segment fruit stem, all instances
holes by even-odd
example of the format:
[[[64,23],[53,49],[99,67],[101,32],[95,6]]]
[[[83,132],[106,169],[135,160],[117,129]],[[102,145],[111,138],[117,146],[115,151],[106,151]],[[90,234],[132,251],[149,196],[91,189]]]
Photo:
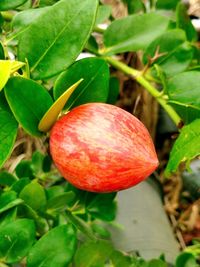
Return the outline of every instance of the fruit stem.
[[[65,213],[68,220],[78,229],[83,233],[90,239],[94,241],[97,241],[97,239],[90,228],[89,227],[83,220],[73,214],[70,210],[66,210],[66,213]]]
[[[158,102],[165,110],[177,126],[178,126],[181,120],[180,116],[179,116],[173,108],[169,105],[167,103],[166,95],[165,95],[157,90],[151,83],[144,78],[144,73],[133,68],[128,66],[127,65],[112,57],[104,57],[104,59],[114,67],[119,70],[135,79],[135,80],[147,90]]]

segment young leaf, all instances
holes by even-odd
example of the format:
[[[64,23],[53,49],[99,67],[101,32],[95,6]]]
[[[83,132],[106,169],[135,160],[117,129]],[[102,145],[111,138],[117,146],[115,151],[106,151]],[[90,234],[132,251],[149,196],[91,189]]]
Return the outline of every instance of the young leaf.
[[[176,18],[177,28],[183,29],[186,33],[187,37],[189,41],[196,41],[198,37],[197,33],[187,13],[187,9],[185,5],[184,4],[180,2],[177,6],[176,11]]]
[[[11,187],[11,190],[15,191],[18,195],[19,194],[25,186],[29,184],[31,181],[29,178],[22,178],[20,179],[14,183]]]
[[[68,204],[74,200],[75,196],[75,194],[71,191],[67,192],[66,192],[58,195],[54,197],[49,199],[47,203],[47,209],[58,211],[58,210],[62,210],[66,209]]]
[[[1,0],[0,3],[0,11],[3,11],[13,9],[19,6],[20,6],[26,2],[28,0],[17,0],[13,1],[7,0]]]
[[[88,39],[94,25],[98,1],[96,0],[87,0],[83,1],[75,0],[62,0],[54,5],[46,9],[44,13],[43,13],[34,20],[24,32],[20,34],[18,53],[19,59],[23,61],[27,58],[29,63],[31,74],[34,79],[43,79],[54,75],[65,70],[76,58],[83,48]]]
[[[183,253],[185,252],[182,253],[178,256],[176,260],[176,264],[175,267],[198,267],[198,265],[197,265],[195,257],[192,254],[188,253]]]
[[[27,267],[39,267],[37,266],[44,267],[48,266],[55,267],[66,267],[70,263],[75,251],[76,247],[76,235],[73,227],[69,224],[67,225],[62,225],[55,228],[50,231],[45,235],[33,246],[28,255],[27,260]]]
[[[169,22],[168,18],[157,13],[148,13],[141,15],[131,15],[121,19],[112,22],[105,32],[104,35],[104,43],[106,47],[104,52],[109,55],[119,53],[130,51],[136,51],[141,49],[145,49],[152,41],[163,33],[168,28]]]
[[[141,11],[145,11],[145,6],[142,0],[124,0],[124,1],[127,5],[128,9],[128,13],[130,14],[134,14],[139,12]]]
[[[13,263],[21,261],[26,255],[32,246],[35,240],[35,227],[33,221],[28,219],[20,219],[3,226],[0,229],[0,260],[7,263]]]
[[[178,104],[193,107],[197,109],[200,109],[200,97],[199,93],[200,89],[200,76],[198,71],[191,71],[189,72],[184,72],[177,75],[170,79],[167,86],[167,89],[169,97],[169,101]]]
[[[44,115],[40,121],[38,127],[39,130],[43,132],[48,132],[56,121],[60,113],[64,107],[71,95],[74,91],[79,85],[83,80],[84,79],[81,79],[75,83],[71,86],[58,98]]]
[[[0,195],[0,213],[2,213],[24,202],[22,201],[24,200],[22,200],[18,198],[17,197],[15,192],[13,191],[7,191],[9,192],[5,192]]]
[[[95,242],[89,242],[85,243],[77,250],[74,261],[75,261],[75,266],[84,267],[93,267],[93,266],[97,267],[101,267],[105,265],[105,263],[109,258],[109,257],[113,250],[113,248],[111,244],[109,242],[101,240],[99,240]]]
[[[10,186],[18,180],[17,177],[16,177],[10,173],[6,171],[2,171],[1,173],[0,171],[0,185],[3,186]]]
[[[44,211],[46,207],[46,197],[44,189],[40,184],[34,181],[26,185],[20,193],[19,196],[23,201],[24,199],[25,204],[29,205],[33,210],[38,211]]]
[[[0,60],[0,92],[3,89],[8,80],[10,76],[11,70],[11,65],[12,65],[11,61],[7,60]]]
[[[189,163],[190,161],[191,160],[200,154],[200,119],[198,119],[183,127],[181,131],[180,135],[176,141],[171,151],[169,160],[166,168],[165,173],[167,176],[171,173],[176,171],[180,163],[183,162]]]
[[[112,7],[108,5],[102,5],[98,7],[98,10],[95,24],[97,24],[97,25],[101,23],[105,22],[105,20],[107,20],[111,14],[112,10]]]
[[[115,250],[111,255],[110,260],[111,258],[112,264],[116,267],[128,267],[135,266],[131,264],[132,262],[130,256],[124,255],[122,252],[118,251]]]
[[[14,115],[17,120],[29,134],[37,136],[41,136],[41,132],[38,129],[39,122],[49,108],[53,102],[48,92],[42,86],[35,82],[31,80],[20,77],[11,77],[6,85],[5,90],[6,98],[12,111]]]
[[[109,69],[107,64],[104,60],[96,58],[88,58],[77,61],[73,64],[69,69],[60,75],[56,81],[54,89],[54,96],[56,100],[66,89],[68,87],[75,83],[79,79],[83,78],[83,81],[78,88],[77,88],[68,101],[65,107],[67,109],[71,109],[82,104],[90,102],[106,102],[108,96],[109,78]]]
[[[14,145],[17,134],[18,126],[18,124],[12,115],[8,112],[0,108],[0,152],[0,167],[2,167],[2,166],[6,160],[7,160],[11,153]]]

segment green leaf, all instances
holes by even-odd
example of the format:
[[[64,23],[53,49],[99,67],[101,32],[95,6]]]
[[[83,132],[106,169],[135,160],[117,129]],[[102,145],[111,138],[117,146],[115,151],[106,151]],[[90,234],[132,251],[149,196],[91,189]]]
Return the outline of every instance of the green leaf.
[[[115,250],[111,255],[110,260],[111,258],[112,264],[116,267],[135,267],[135,265],[132,265],[132,261],[130,257],[126,255],[125,256],[122,252],[118,251]]]
[[[33,221],[28,219],[20,219],[5,225],[7,226],[2,226],[0,229],[0,260],[7,263],[12,263],[21,261],[27,254],[35,240],[35,227]]]
[[[55,267],[66,267],[70,263],[75,251],[76,247],[76,235],[73,227],[69,224],[67,225],[62,225],[55,228],[50,231],[41,238],[31,249],[27,258],[27,267],[39,267],[37,266],[44,267],[48,266]]]
[[[128,13],[130,14],[134,14],[139,12],[141,11],[145,11],[145,7],[143,1],[141,0],[124,0],[124,1],[127,5],[128,9]]]
[[[83,244],[76,252],[74,262],[75,262],[75,266],[82,267],[103,267],[106,261],[109,257],[113,250],[113,248],[111,244],[109,242],[101,240],[99,240],[95,242],[90,242],[92,241]]]
[[[187,9],[185,5],[184,4],[180,2],[177,6],[176,11],[176,18],[177,28],[183,29],[186,33],[187,37],[189,41],[195,41],[199,38],[198,37],[197,33],[187,13]]]
[[[16,167],[15,172],[18,178],[28,177],[32,179],[33,178],[34,178],[33,170],[31,161],[29,160],[21,160],[17,166]]]
[[[0,92],[3,89],[7,82],[10,76],[11,70],[11,61],[7,60],[0,60]]]
[[[95,218],[99,218],[99,219],[107,221],[111,221],[114,220],[116,213],[116,203],[114,200],[116,193],[110,193],[106,194],[95,194],[95,196],[92,200],[87,207],[87,211]]]
[[[11,186],[11,190],[15,191],[18,195],[19,194],[23,188],[31,182],[32,181],[28,178],[21,178],[21,179],[17,181]]]
[[[154,259],[148,262],[148,267],[168,267],[168,265],[166,263],[159,259]]]
[[[183,253],[185,252],[181,253],[178,257],[177,256],[176,263],[175,267],[198,267],[197,263],[196,262],[195,258],[192,254],[188,253]]]
[[[54,210],[54,211],[63,210],[67,208],[68,204],[72,202],[74,200],[75,196],[75,195],[71,190],[70,192],[66,192],[49,199],[47,203],[47,209]]]
[[[12,111],[14,115],[17,120],[29,134],[37,136],[41,136],[41,132],[38,129],[39,122],[45,113],[49,108],[53,102],[48,92],[42,86],[35,82],[31,80],[20,77],[11,77],[5,87],[5,92],[6,98]]]
[[[15,207],[10,209],[2,214],[1,213],[0,222],[0,229],[3,226],[5,226],[10,223],[16,220],[17,214],[17,206]]]
[[[200,154],[200,119],[196,119],[196,120],[189,124],[185,126],[181,129],[181,132],[173,147],[171,151],[169,160],[166,168],[165,173],[167,176],[171,173],[176,171],[178,167],[181,162],[186,162],[187,164],[194,158]]]
[[[156,4],[156,8],[161,9],[175,9],[177,5],[180,1],[181,0],[157,0]]]
[[[83,77],[83,81],[70,97],[64,109],[70,109],[85,103],[92,102],[106,102],[108,96],[109,76],[109,69],[107,64],[104,60],[96,58],[88,58],[77,61],[73,64],[69,69],[60,75],[56,81],[54,89],[54,94],[55,100],[70,86]]]
[[[121,19],[112,22],[105,32],[104,35],[104,43],[106,47],[104,53],[109,55],[119,53],[130,51],[137,51],[141,49],[145,49],[152,41],[163,33],[168,28],[169,22],[168,18],[157,13],[147,13],[149,14],[137,15],[131,15]]]
[[[176,104],[184,105],[187,107],[192,107],[198,109],[200,109],[200,97],[199,93],[200,89],[200,76],[198,71],[191,71],[189,72],[184,72],[177,75],[170,79],[167,85],[167,90],[169,98],[169,101]]]
[[[88,39],[94,25],[98,1],[96,0],[87,0],[83,1],[75,0],[61,0],[53,6],[46,8],[45,12],[36,18],[23,33],[20,34],[18,53],[19,58],[23,61],[27,58],[28,60],[32,76],[35,79],[43,79],[57,74],[65,70],[77,57],[83,48]]]
[[[33,210],[38,211],[44,211],[46,207],[46,197],[44,189],[40,184],[34,181],[26,185],[20,193],[19,197],[24,200],[25,204],[29,205]]]
[[[59,1],[60,0],[40,0],[39,5],[39,6],[44,7],[42,6],[47,6],[52,5]]]
[[[1,60],[5,59],[4,49],[2,44],[0,41],[0,58]]]
[[[13,9],[25,3],[27,0],[14,0],[16,1],[8,0],[1,0],[0,3],[0,11],[8,10]]]
[[[109,87],[109,92],[107,102],[109,104],[113,104],[113,106],[116,102],[118,98],[120,91],[120,87],[118,86],[120,86],[118,78],[113,76],[113,77],[110,78]]]
[[[16,139],[18,127],[18,124],[12,115],[8,112],[0,108],[0,152],[0,167],[2,167],[2,166],[9,157],[13,149],[14,144]]]
[[[23,201],[23,200],[17,198],[16,193],[13,191],[7,191],[9,192],[5,192],[0,195],[0,213],[2,213],[24,202]]]
[[[0,185],[3,186],[10,186],[18,180],[15,176],[10,173],[6,171],[2,171],[1,173],[0,171]]]
[[[98,10],[95,24],[97,24],[97,25],[106,21],[110,16],[112,11],[112,7],[108,5],[102,5],[98,7]]]
[[[153,64],[158,64],[165,72],[167,76],[171,76],[183,71],[188,67],[193,58],[194,51],[192,46],[186,42],[186,37],[185,32],[179,29],[174,29],[169,31],[168,31],[160,36],[151,43],[147,48],[144,54],[143,59],[144,64],[147,64],[149,58],[154,58],[157,52],[160,56],[155,60],[154,60]]]

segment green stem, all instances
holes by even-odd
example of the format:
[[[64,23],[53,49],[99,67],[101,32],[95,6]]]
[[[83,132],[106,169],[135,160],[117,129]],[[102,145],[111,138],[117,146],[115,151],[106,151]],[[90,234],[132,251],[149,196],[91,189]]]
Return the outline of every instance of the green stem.
[[[85,222],[78,217],[73,214],[72,213],[70,210],[67,210],[65,214],[66,214],[67,219],[78,229],[90,239],[94,241],[98,240],[97,239],[90,228],[89,227]]]
[[[118,60],[111,57],[104,57],[104,59],[114,67],[119,70],[120,70],[124,73],[132,77],[150,93],[158,102],[165,110],[177,126],[181,120],[180,116],[179,116],[176,112],[171,106],[167,104],[166,95],[164,95],[160,92],[150,83],[145,79],[142,72],[132,68],[123,63]]]
[[[95,26],[93,30],[94,32],[102,34],[105,32],[105,29],[101,28],[97,26]]]

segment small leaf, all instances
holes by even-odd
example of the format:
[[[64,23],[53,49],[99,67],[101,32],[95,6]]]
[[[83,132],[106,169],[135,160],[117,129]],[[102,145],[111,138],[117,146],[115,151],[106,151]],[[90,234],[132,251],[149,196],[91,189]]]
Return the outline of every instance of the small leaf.
[[[113,253],[112,253],[110,258],[112,262],[112,264],[116,267],[133,267],[135,266],[131,264],[132,262],[130,257],[126,255],[125,256],[122,252],[118,251],[113,251]]]
[[[5,226],[10,223],[16,220],[17,214],[17,206],[15,207],[10,209],[2,214],[1,213],[0,222],[0,229],[3,226]]]
[[[182,128],[181,131],[180,135],[176,141],[171,151],[170,156],[165,172],[165,173],[168,177],[171,173],[176,171],[180,163],[183,162],[189,163],[190,159],[191,160],[200,154],[200,119],[196,119],[196,120]]]
[[[145,6],[142,0],[124,0],[124,1],[127,5],[128,9],[128,13],[130,14],[134,14],[139,12],[141,11],[145,11]]]
[[[19,197],[23,200],[24,200],[25,204],[29,205],[33,210],[38,211],[44,211],[46,207],[46,197],[45,192],[42,186],[38,183],[34,181],[26,185],[20,193]]]
[[[17,198],[16,193],[13,191],[7,191],[9,192],[5,192],[0,195],[0,213],[2,213],[24,202],[23,201],[23,200]]]
[[[77,106],[90,102],[106,102],[108,96],[109,78],[109,69],[107,64],[104,60],[97,58],[88,58],[77,61],[73,64],[69,69],[61,74],[56,81],[54,89],[54,96],[56,100],[65,90],[65,88],[70,86],[74,83],[81,78],[83,78],[83,82],[80,85],[74,92],[66,104],[65,109],[71,109]]]
[[[10,189],[14,191],[18,194],[20,193],[23,188],[31,182],[32,181],[28,178],[21,178],[21,179],[17,181],[12,185]]]
[[[70,263],[75,251],[76,247],[76,235],[73,227],[69,224],[67,225],[63,225],[56,227],[51,230],[46,234],[38,241],[36,243],[31,249],[27,258],[27,267],[39,267],[37,266],[44,267],[48,266],[55,267],[66,267]]]
[[[177,257],[175,267],[196,267],[198,266],[196,262],[195,258],[192,254],[188,253],[184,253],[184,252],[182,253]]]
[[[0,92],[3,89],[7,82],[10,76],[12,63],[11,62],[10,60],[0,60]]]
[[[1,227],[0,228],[0,260],[4,262],[9,263],[20,262],[26,255],[30,249],[35,240],[35,227],[33,221],[28,219],[20,219],[15,221]]]
[[[49,108],[53,102],[49,94],[46,89],[37,83],[32,80],[27,79],[20,77],[11,77],[5,87],[5,92],[6,98],[12,111],[14,115],[17,120],[29,134],[37,136],[41,136],[41,132],[38,129],[39,122]]]
[[[49,199],[47,203],[47,209],[58,211],[56,210],[63,210],[67,208],[69,203],[70,203],[74,200],[75,196],[75,195],[71,190],[70,192],[66,192],[58,195],[54,197]]]
[[[25,3],[27,0],[17,0],[13,1],[7,0],[1,0],[0,3],[0,11],[3,11],[13,9]]]
[[[21,160],[17,166],[16,167],[15,172],[18,178],[22,178],[27,177],[32,178],[30,179],[34,178],[34,177],[31,161],[29,160]]]
[[[10,186],[18,180],[15,176],[8,172],[4,171],[3,171],[1,172],[0,173],[0,185],[3,186]]]
[[[163,33],[168,28],[169,20],[168,18],[157,13],[146,13],[148,14],[136,15],[131,15],[124,18],[113,21],[107,29],[104,34],[104,43],[106,47],[104,53],[109,55],[117,53],[132,51],[137,51],[141,49],[145,49],[152,41]]]
[[[2,167],[2,166],[9,157],[13,149],[14,144],[16,139],[18,127],[18,124],[12,115],[8,112],[0,108],[0,152],[0,167]]]
[[[89,242],[85,243],[77,250],[74,261],[75,261],[75,266],[82,267],[100,267],[104,266],[106,261],[110,258],[109,257],[113,250],[113,248],[111,244],[109,242],[101,240],[99,240],[95,242]]]
[[[154,259],[148,262],[148,267],[168,267],[168,265],[166,263],[159,259]]]
[[[78,81],[65,91],[54,103],[45,114],[42,118],[39,123],[38,129],[43,132],[48,132],[56,121],[60,113],[64,107],[71,95],[74,91],[79,85],[83,80],[84,79],[81,79]]]
[[[177,28],[183,29],[186,33],[187,37],[189,41],[195,41],[199,38],[198,37],[197,33],[191,21],[189,16],[188,15],[186,6],[182,3],[181,2],[177,5],[176,12],[176,18]]]
[[[98,0],[85,0],[80,2],[80,0],[61,0],[54,5],[47,8],[45,8],[45,12],[41,12],[19,36],[18,56],[21,61],[24,61],[26,57],[29,63],[31,74],[34,79],[44,79],[55,75],[65,70],[77,57],[83,48],[88,39],[94,25],[98,3]]]

